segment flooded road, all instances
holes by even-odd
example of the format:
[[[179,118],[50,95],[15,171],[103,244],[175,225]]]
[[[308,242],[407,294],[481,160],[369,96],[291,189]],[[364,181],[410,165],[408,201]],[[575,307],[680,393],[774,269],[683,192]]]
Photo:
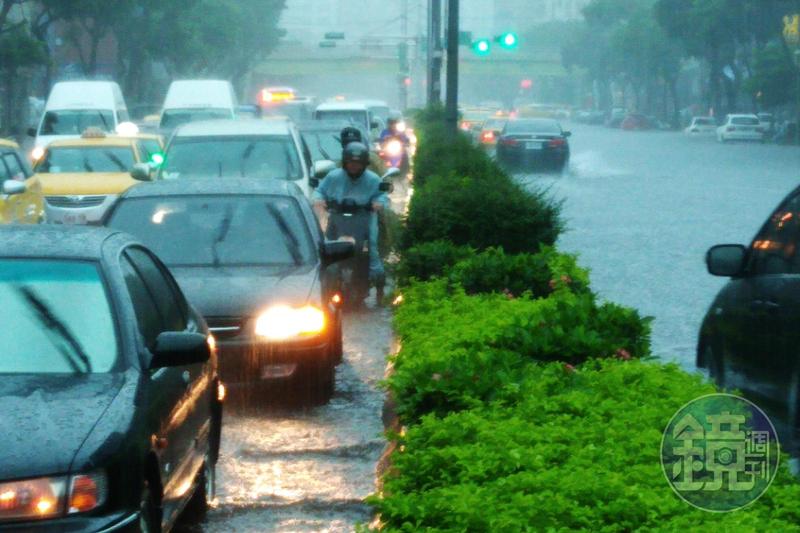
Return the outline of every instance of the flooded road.
[[[786,146],[732,143],[718,144],[713,136],[693,139],[679,132],[633,132],[567,123],[563,127],[572,130],[570,170],[562,176],[544,175],[517,175],[522,183],[547,188],[553,197],[564,200],[564,217],[567,227],[557,243],[563,250],[580,254],[580,263],[590,268],[593,286],[603,298],[637,308],[645,315],[653,316],[653,350],[661,359],[679,362],[686,370],[695,368],[695,344],[700,323],[714,296],[727,279],[713,277],[707,273],[704,258],[708,247],[721,243],[748,243],[770,213],[790,190],[800,185],[800,148]]]
[[[202,526],[182,530],[212,532],[352,532],[357,523],[368,523],[372,518],[370,508],[362,503],[363,498],[375,491],[375,467],[385,446],[381,416],[384,394],[379,388],[392,342],[390,309],[374,308],[374,301],[368,301],[369,308],[346,315],[344,323],[344,361],[337,367],[335,395],[327,405],[313,408],[275,407],[261,414],[247,415],[225,412],[221,455],[217,470],[218,475],[217,502]]]

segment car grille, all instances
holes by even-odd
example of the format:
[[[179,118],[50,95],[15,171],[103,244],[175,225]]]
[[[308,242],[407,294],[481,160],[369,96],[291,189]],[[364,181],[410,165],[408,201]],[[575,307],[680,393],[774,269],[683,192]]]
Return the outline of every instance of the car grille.
[[[74,195],[70,196],[46,196],[47,204],[53,207],[66,208],[80,208],[95,207],[101,205],[105,200],[107,196],[83,196]]]
[[[243,326],[243,321],[241,318],[231,317],[206,317],[206,321],[211,332],[217,339],[232,338],[237,336],[242,332]]]

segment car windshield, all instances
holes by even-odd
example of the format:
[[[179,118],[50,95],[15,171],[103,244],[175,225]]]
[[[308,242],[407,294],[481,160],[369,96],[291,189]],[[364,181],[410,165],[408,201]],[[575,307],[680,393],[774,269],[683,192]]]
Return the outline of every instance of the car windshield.
[[[363,110],[325,110],[321,111],[317,111],[315,118],[318,120],[334,120],[351,122],[360,126],[368,128],[367,112]]]
[[[295,143],[289,135],[271,135],[266,136],[186,137],[175,138],[168,148],[162,168],[162,176],[166,178],[208,178],[228,176],[235,177],[272,178],[286,180],[294,180],[302,177],[302,169]]]
[[[95,127],[107,132],[113,131],[115,124],[113,111],[109,110],[60,110],[58,111],[47,111],[44,116],[40,131],[40,135],[81,135],[88,127]]]
[[[384,121],[387,121],[391,112],[390,108],[387,106],[371,106],[370,111],[372,115]]]
[[[560,126],[556,121],[543,119],[538,120],[535,119],[531,120],[516,120],[507,122],[506,133],[539,133],[559,135],[562,133]]]
[[[299,206],[293,198],[266,195],[254,196],[241,196],[237,195],[215,196],[192,196],[149,198],[133,198],[121,201],[109,221],[108,226],[134,234],[149,247],[170,267],[187,266],[280,266],[309,264],[316,256]]]
[[[757,117],[733,117],[731,121],[732,124],[741,125],[759,125],[760,123]]]
[[[102,373],[111,371],[117,360],[118,346],[113,315],[99,269],[95,263],[79,261],[4,259],[0,261],[0,324],[0,374],[79,373]]]
[[[41,173],[60,173],[129,172],[135,162],[134,153],[132,147],[105,146],[54,147],[50,146],[46,151],[44,158],[35,166],[35,171]]]
[[[302,135],[311,152],[312,160],[316,161],[321,160],[340,160],[342,149],[339,139],[339,131],[303,131]]]
[[[183,124],[197,121],[221,119],[229,119],[233,117],[230,109],[220,108],[202,108],[196,109],[188,108],[186,109],[175,109],[165,110],[162,115],[160,125],[164,128],[175,128]]]

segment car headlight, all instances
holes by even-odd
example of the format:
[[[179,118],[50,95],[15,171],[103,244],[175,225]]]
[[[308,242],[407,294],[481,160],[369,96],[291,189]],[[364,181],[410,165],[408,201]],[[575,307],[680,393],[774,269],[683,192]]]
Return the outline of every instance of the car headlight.
[[[325,329],[325,314],[320,310],[310,305],[298,308],[282,305],[276,305],[268,309],[259,315],[256,321],[255,330],[256,335],[272,340],[286,340],[294,338],[318,334]]]
[[[0,482],[0,521],[20,519],[44,519],[90,511],[102,505],[107,499],[108,486],[105,474],[99,473],[31,479],[11,482]]]
[[[397,140],[392,140],[387,143],[386,148],[386,152],[391,156],[397,156],[401,154],[403,149],[403,146],[401,142]]]
[[[40,146],[36,146],[31,152],[31,159],[35,162],[42,158],[45,152],[44,148]]]

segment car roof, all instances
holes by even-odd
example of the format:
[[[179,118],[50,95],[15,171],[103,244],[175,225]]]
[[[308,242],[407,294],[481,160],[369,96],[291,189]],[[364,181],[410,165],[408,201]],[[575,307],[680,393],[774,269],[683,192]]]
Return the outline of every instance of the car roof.
[[[222,177],[210,179],[190,178],[154,181],[138,184],[130,188],[122,195],[121,199],[175,196],[211,195],[234,195],[263,194],[287,196],[302,196],[302,192],[292,182],[277,179],[229,178]]]
[[[353,127],[360,129],[358,125],[345,120],[306,120],[297,123],[297,126],[300,131],[332,131],[334,130],[339,131],[346,127]]]
[[[340,102],[329,102],[321,104],[315,109],[318,111],[325,111],[348,110],[361,110],[366,111],[368,110],[368,106],[361,102]]]
[[[8,225],[0,227],[0,242],[4,242],[0,252],[0,257],[7,258],[23,257],[28,258],[43,258],[101,260],[103,245],[111,236],[126,235],[120,231],[97,227],[84,226],[28,225]],[[121,242],[120,246],[137,242],[133,237],[129,236]]]
[[[288,135],[290,131],[290,124],[289,120],[272,117],[268,120],[256,119],[226,119],[191,122],[180,126],[174,133],[174,137],[233,136],[264,135]]]
[[[102,146],[130,147],[134,144],[134,139],[130,137],[122,137],[113,135],[109,135],[104,137],[80,138],[63,139],[55,140],[48,144],[47,148],[59,147]]]
[[[729,114],[728,117],[733,118],[743,118],[741,117],[748,118],[758,118],[757,115],[753,114]]]
[[[351,102],[354,103],[362,104],[369,107],[390,107],[386,101],[374,99],[358,99]]]

